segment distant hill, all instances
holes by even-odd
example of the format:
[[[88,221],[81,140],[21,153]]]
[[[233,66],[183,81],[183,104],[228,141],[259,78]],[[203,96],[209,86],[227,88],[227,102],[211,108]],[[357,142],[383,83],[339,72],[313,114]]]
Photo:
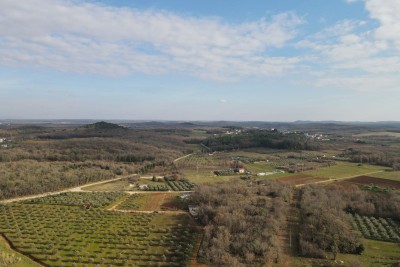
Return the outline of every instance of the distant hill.
[[[91,129],[101,130],[104,129],[124,129],[124,127],[117,124],[105,122],[106,121],[101,121],[93,124],[89,124],[84,126],[84,128]]]

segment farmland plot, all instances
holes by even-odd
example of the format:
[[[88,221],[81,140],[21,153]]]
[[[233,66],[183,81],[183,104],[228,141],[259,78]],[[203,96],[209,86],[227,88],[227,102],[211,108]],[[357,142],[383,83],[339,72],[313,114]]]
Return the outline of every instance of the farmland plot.
[[[169,193],[153,193],[149,194],[132,194],[121,203],[115,207],[116,210],[129,211],[149,211],[170,210],[174,210],[183,209],[184,203],[179,198],[179,194]]]
[[[389,218],[379,218],[363,216],[356,214],[353,216],[353,220],[352,224],[354,228],[360,231],[365,238],[383,241],[392,242],[396,242],[400,243],[400,224],[397,222]]]
[[[35,204],[21,203],[0,205],[0,233],[19,251],[49,266],[166,266],[184,266],[191,257],[196,240],[193,222],[187,214],[179,214],[181,215],[125,213],[106,211],[101,208],[94,208],[86,209],[65,202],[61,204]]]

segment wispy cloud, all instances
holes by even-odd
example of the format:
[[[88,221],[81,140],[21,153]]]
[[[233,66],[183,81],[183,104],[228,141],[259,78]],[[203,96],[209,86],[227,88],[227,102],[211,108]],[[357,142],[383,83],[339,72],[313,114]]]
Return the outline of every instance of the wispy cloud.
[[[340,21],[333,25],[317,33],[311,35],[298,43],[298,47],[311,49],[314,56],[314,63],[317,64],[323,61],[323,68],[319,71],[315,71],[315,75],[310,80],[319,87],[325,87],[368,92],[395,91],[399,91],[398,87],[400,74],[400,16],[400,7],[396,0],[365,0],[365,6],[371,18],[375,20],[366,21],[348,20]]]
[[[27,2],[8,0],[3,0],[0,4],[0,64],[18,66],[34,66],[51,68],[68,72],[89,73],[112,76],[131,75],[136,73],[155,74],[173,71],[213,80],[236,80],[249,75],[276,75],[292,68],[302,59],[295,57],[277,57],[267,56],[268,49],[281,47],[296,36],[296,30],[303,20],[294,13],[282,13],[271,17],[239,24],[230,24],[216,18],[183,16],[171,12],[156,10],[144,10],[111,7],[98,4],[64,0],[31,0]]]

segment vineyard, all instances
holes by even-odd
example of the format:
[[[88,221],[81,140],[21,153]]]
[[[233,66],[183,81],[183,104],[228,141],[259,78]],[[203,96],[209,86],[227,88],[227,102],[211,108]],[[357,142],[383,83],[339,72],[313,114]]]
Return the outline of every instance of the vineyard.
[[[149,185],[142,190],[149,191],[170,191],[168,190],[175,191],[192,191],[196,185],[197,184],[184,180],[182,181],[166,181],[165,184],[155,185]]]
[[[75,206],[86,205],[90,205],[93,207],[99,207],[106,206],[110,204],[126,194],[122,192],[66,192],[57,195],[53,195],[24,201],[24,203],[29,204],[38,204],[61,205],[68,205]]]
[[[104,206],[109,204],[104,193],[69,193],[66,197],[61,195],[57,197],[48,197],[28,203],[0,205],[0,232],[19,251],[48,266],[137,266],[184,266],[191,257],[196,240],[196,235],[193,222],[187,214],[169,215],[165,214],[123,213],[108,211],[95,207],[85,209],[81,207],[82,201],[97,206]],[[109,193],[114,199],[119,198],[113,193]],[[79,200],[74,200],[72,195],[76,195]],[[83,198],[83,194],[87,194],[88,198]],[[105,201],[99,201],[102,195]],[[93,194],[98,195],[96,200]],[[135,205],[129,208],[135,209]]]
[[[116,210],[127,211],[132,211],[136,210],[145,211],[175,210],[187,210],[187,206],[181,198],[179,193],[166,193],[160,192],[158,193],[153,193],[149,194],[145,193],[139,194],[131,194],[119,204],[115,208]]]
[[[400,243],[400,224],[397,222],[389,218],[378,218],[372,217],[362,216],[355,214],[352,221],[353,228],[359,230],[365,238],[383,241],[392,242],[396,242]]]

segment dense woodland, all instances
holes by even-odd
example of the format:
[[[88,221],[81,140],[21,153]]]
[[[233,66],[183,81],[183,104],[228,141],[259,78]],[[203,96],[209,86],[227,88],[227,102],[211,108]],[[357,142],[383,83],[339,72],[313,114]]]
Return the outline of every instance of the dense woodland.
[[[218,266],[247,266],[255,264],[278,262],[281,256],[280,245],[277,237],[279,230],[285,227],[288,208],[293,191],[291,186],[275,182],[266,182],[249,185],[237,182],[235,183],[200,186],[193,195],[193,201],[199,205],[199,220],[205,227],[205,233],[200,253],[207,261]]]
[[[306,257],[335,259],[338,253],[362,254],[365,249],[360,240],[361,236],[352,226],[351,219],[353,214],[389,218],[400,220],[400,192],[376,193],[361,190],[359,187],[353,186],[345,190],[341,187],[331,186],[310,185],[300,189],[295,189],[286,184],[270,181],[252,181],[248,183],[223,183],[215,185],[205,185],[198,187],[193,196],[193,201],[199,205],[199,222],[205,226],[205,233],[200,255],[208,262],[220,266],[260,266],[264,263],[278,262],[282,256],[282,246],[279,242],[277,236],[287,225],[287,220],[290,210],[290,203],[298,201],[298,207],[300,215],[299,233],[293,232],[293,240],[298,240],[299,254]]]
[[[259,147],[282,149],[294,150],[309,149],[317,149],[317,147],[312,145],[307,142],[307,138],[304,134],[300,134],[294,133],[286,134],[279,132],[275,130],[247,130],[241,133],[226,135],[228,134],[224,134],[208,138],[203,143],[212,150],[229,150],[246,148]]]
[[[167,130],[161,131],[128,129],[111,123],[101,122],[79,127],[50,127],[26,126],[13,128],[6,130],[0,130],[0,137],[7,139],[7,147],[0,147],[0,199],[8,198],[41,193],[113,178],[117,175],[126,175],[136,173],[145,173],[154,169],[167,171],[174,167],[172,163],[174,159],[186,153],[187,146],[183,140],[188,132],[184,130]]]
[[[391,219],[400,220],[400,192],[378,193],[374,193],[362,190],[355,186],[348,188],[333,186],[327,187],[323,187],[316,185],[305,186],[301,191],[300,209],[301,213],[300,236],[300,253],[304,256],[319,257],[323,258],[327,252],[332,253],[334,259],[339,252],[344,253],[362,254],[364,248],[359,241],[360,235],[352,228],[350,218],[354,214],[378,217],[393,218]]]

